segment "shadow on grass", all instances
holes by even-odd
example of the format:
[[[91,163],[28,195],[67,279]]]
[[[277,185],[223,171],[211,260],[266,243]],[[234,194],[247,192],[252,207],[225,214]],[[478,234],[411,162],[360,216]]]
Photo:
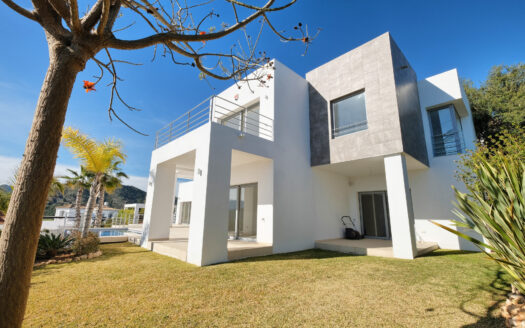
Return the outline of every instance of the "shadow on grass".
[[[472,251],[456,250],[443,250],[439,249],[441,250],[436,250],[418,257],[420,258],[431,257],[447,256],[454,255],[468,255],[479,254],[479,252]]]
[[[277,254],[241,259],[229,262],[230,263],[262,262],[269,261],[292,260],[303,260],[320,259],[324,259],[346,257],[361,257],[358,255],[356,255],[338,252],[318,249],[311,249],[307,250],[295,252]]]
[[[489,285],[481,285],[477,286],[477,290],[491,292],[492,297],[498,299],[498,300],[488,307],[483,315],[476,314],[466,309],[466,305],[475,299],[477,295],[475,295],[470,299],[461,303],[460,307],[461,311],[477,319],[476,323],[461,326],[465,328],[486,327],[504,327],[505,325],[504,319],[500,316],[498,309],[504,304],[506,295],[510,292],[509,285],[504,277],[504,273],[500,268],[494,275],[493,279]]]

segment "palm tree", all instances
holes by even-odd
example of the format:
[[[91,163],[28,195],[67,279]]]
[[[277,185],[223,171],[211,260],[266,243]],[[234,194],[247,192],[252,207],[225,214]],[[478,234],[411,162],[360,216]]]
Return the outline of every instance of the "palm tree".
[[[104,174],[113,166],[115,162],[120,161],[124,162],[126,157],[122,150],[122,145],[119,141],[113,140],[107,140],[101,143],[96,142],[94,139],[80,133],[79,130],[68,127],[64,129],[62,138],[64,143],[77,158],[79,158],[86,169],[94,174],[94,177],[90,187],[89,197],[83,219],[82,237],[86,237],[90,225],[94,206],[97,194],[99,182]]]
[[[122,162],[117,160],[101,177],[99,183],[98,197],[99,201],[98,205],[96,221],[95,222],[95,226],[100,226],[102,222],[102,218],[104,202],[105,194],[106,192],[110,194],[122,185],[122,178],[129,178],[119,167]]]
[[[54,196],[58,194],[63,194],[64,190],[64,185],[60,182],[59,177],[54,176],[52,179],[49,189],[48,193],[48,197]],[[20,166],[18,164],[13,170],[11,175],[8,180],[8,183],[11,189],[12,190],[13,190],[19,175]]]
[[[86,170],[84,166],[80,166],[80,174],[76,171],[69,169],[68,170],[71,174],[71,176],[64,176],[61,178],[65,179],[65,184],[69,187],[73,188],[77,190],[75,204],[75,224],[77,229],[80,229],[81,218],[81,214],[80,210],[82,203],[82,197],[84,189],[86,189],[90,187],[93,178],[93,174]]]
[[[64,192],[64,186],[60,181],[58,177],[53,177],[52,180],[48,194],[48,197],[55,196],[58,194],[63,194]]]

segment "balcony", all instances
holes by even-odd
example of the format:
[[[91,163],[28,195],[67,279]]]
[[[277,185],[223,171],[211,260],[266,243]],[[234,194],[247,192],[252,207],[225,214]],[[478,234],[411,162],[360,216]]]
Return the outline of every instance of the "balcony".
[[[447,133],[435,135],[432,136],[432,145],[435,158],[436,157],[440,156],[455,155],[464,152],[465,146],[463,135],[460,131],[452,131]]]
[[[236,130],[243,134],[248,134],[269,140],[273,140],[273,119],[261,114],[258,103],[247,107],[239,105],[231,101],[218,96],[211,96],[156,132],[155,145],[156,149],[208,123],[213,122]]]

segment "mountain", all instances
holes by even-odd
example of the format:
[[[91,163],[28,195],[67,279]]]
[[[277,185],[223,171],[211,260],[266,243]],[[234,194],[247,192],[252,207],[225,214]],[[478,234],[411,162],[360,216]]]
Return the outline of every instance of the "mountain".
[[[9,185],[5,184],[1,184],[3,185],[0,185],[0,190],[8,193],[11,193],[12,189]]]
[[[133,186],[124,185],[116,190],[111,194],[106,193],[105,200],[108,204],[108,206],[115,208],[123,208],[124,204],[129,203],[144,203],[146,194],[146,192]],[[76,198],[76,190],[71,188],[65,188],[64,193],[49,197],[49,199],[45,209],[45,216],[53,216],[55,213],[55,207],[66,204],[75,204]],[[89,191],[84,189],[82,199],[82,205],[86,204],[89,197]]]

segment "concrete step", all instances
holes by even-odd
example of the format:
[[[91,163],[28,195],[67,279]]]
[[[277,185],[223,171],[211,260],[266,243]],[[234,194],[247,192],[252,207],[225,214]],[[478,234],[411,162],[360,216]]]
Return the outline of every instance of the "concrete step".
[[[271,255],[273,252],[273,247],[271,246],[266,246],[262,247],[255,247],[237,248],[233,249],[229,248],[228,251],[228,260],[233,261],[231,260],[236,260],[251,257],[253,257]]]
[[[421,256],[431,252],[435,250],[439,249],[439,247],[437,243],[433,242],[417,242],[417,250],[418,248],[417,256]]]
[[[171,257],[184,261],[186,261],[186,257],[187,251],[186,252],[187,245],[183,245],[179,243],[161,242],[151,242],[151,250],[154,252]]]

